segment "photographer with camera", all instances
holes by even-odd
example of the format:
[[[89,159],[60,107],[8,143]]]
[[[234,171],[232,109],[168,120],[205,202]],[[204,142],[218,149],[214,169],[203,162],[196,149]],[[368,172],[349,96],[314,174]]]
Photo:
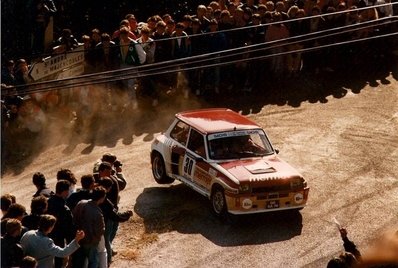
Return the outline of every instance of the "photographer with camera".
[[[112,181],[117,181],[118,187],[118,191],[124,190],[127,184],[127,183],[122,172],[122,165],[123,165],[119,159],[118,161],[116,155],[110,153],[106,153],[104,154],[103,154],[102,158],[97,161],[94,165],[93,170],[94,177],[95,177],[97,181],[99,179],[98,175],[99,171],[99,167],[101,163],[105,162],[109,163],[112,167],[111,173],[110,177],[114,180]]]
[[[114,170],[113,174],[116,178],[118,182],[119,188],[120,191],[125,189],[127,183],[122,172],[122,168],[123,164],[118,160],[116,160],[113,164]]]

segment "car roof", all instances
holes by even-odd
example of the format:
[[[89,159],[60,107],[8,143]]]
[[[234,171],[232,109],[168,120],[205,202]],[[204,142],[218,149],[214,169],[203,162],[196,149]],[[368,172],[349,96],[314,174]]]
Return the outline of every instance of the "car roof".
[[[181,112],[176,114],[176,117],[181,120],[190,125],[199,131],[205,134],[225,131],[229,131],[242,129],[246,129],[261,128],[258,124],[246,117],[241,115],[236,112],[226,108],[214,108],[212,109],[204,109]]]

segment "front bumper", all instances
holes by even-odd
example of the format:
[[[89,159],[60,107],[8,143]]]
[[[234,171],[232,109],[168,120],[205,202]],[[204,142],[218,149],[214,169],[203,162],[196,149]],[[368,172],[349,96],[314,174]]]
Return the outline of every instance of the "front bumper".
[[[309,188],[304,189],[290,192],[270,193],[259,194],[253,195],[242,195],[226,194],[225,196],[228,208],[228,212],[232,214],[247,214],[260,213],[284,210],[296,209],[300,209],[305,207],[308,198]]]

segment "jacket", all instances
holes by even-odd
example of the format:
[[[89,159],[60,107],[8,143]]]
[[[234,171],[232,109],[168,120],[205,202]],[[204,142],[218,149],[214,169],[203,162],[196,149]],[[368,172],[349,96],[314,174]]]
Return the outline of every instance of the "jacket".
[[[104,233],[105,229],[104,217],[100,208],[94,201],[90,200],[81,200],[76,206],[73,211],[73,215],[75,224],[78,230],[82,230],[85,232],[85,236],[80,242],[81,245],[97,245],[100,241]]]
[[[121,47],[120,51],[119,56],[122,65],[127,65],[138,66],[142,64],[146,61],[146,53],[143,48],[140,44],[133,40],[130,40],[128,47],[127,54],[123,55],[122,49],[123,51],[123,46],[121,43]]]
[[[111,220],[117,222],[124,222],[128,220],[131,216],[126,212],[122,213],[118,212],[117,208],[114,205],[108,198],[100,205],[100,207],[103,213],[105,223],[107,220]]]
[[[66,203],[66,204],[70,209],[72,211],[78,203],[79,201],[83,200],[87,200],[91,198],[91,194],[89,190],[83,188],[73,193],[67,198]]]
[[[59,247],[55,245],[53,240],[40,231],[36,230],[30,230],[23,235],[21,239],[21,245],[23,249],[25,254],[33,257],[37,260],[38,264],[38,268],[46,268],[54,266],[54,257],[58,257],[62,258],[66,257],[70,255],[79,248],[78,241],[74,240],[63,248]]]
[[[15,267],[19,266],[21,261],[23,258],[23,251],[21,246],[19,243],[19,237],[13,237],[6,234],[5,236],[1,237],[1,267]]]
[[[61,246],[65,245],[63,244],[64,238],[69,243],[74,237],[76,230],[73,225],[73,219],[72,214],[70,210],[66,205],[65,200],[61,197],[56,195],[52,195],[48,200],[48,206],[47,213],[52,215],[56,217],[57,221],[53,230],[50,234],[50,237],[54,240],[57,245]]]

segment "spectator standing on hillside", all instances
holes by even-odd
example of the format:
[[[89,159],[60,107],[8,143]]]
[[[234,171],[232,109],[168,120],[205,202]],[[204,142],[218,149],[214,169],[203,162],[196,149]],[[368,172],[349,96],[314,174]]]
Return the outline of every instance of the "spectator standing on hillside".
[[[188,35],[184,30],[185,26],[182,22],[176,24],[175,30],[171,35],[171,53],[172,59],[179,59],[184,58],[190,56],[190,44]],[[175,90],[178,86],[178,72],[176,72],[169,76],[172,80],[172,88]],[[189,91],[186,89],[184,89],[184,98],[188,98]],[[178,67],[179,70],[182,67]],[[180,66],[182,66],[181,63],[180,61]]]
[[[85,68],[85,72],[87,73],[91,73],[95,70],[95,66],[97,54],[96,46],[101,42],[101,33],[99,29],[95,28],[91,30],[91,34],[90,36],[84,35],[84,39],[82,38],[84,42],[85,58],[85,64],[86,62]]]
[[[156,30],[153,34],[152,37],[153,38],[156,44],[154,59],[155,62],[159,62],[163,61],[170,60],[171,56],[170,51],[171,50],[170,45],[171,44],[170,40],[161,40],[167,38],[165,30],[166,30],[166,23],[163,21],[159,21],[156,26]]]
[[[126,20],[128,20],[129,24],[130,31],[133,33],[133,36],[129,36],[133,39],[136,40],[140,34],[138,30],[138,23],[136,18],[134,14],[127,14],[125,17]]]
[[[304,54],[303,63],[303,67],[307,69],[309,72],[313,72],[316,74],[318,74],[320,70],[322,58],[322,51],[316,50]],[[309,19],[309,23],[308,30],[309,33],[313,33],[321,31],[325,29],[325,20],[322,16],[318,16],[321,14],[321,8],[315,5],[308,14],[308,16],[314,16]],[[307,42],[306,47],[313,48],[321,45],[319,40],[315,39]]]
[[[4,235],[6,231],[6,226],[7,222],[11,219],[16,219],[20,221],[22,220],[22,219],[26,214],[26,209],[23,205],[16,203],[12,203],[14,204],[11,204],[7,211],[3,216],[1,219],[1,235]],[[22,233],[23,233],[28,229],[24,228],[22,229]]]
[[[289,19],[300,19],[289,23],[288,25],[290,36],[299,36],[308,33],[309,26],[308,24],[308,20],[302,19],[305,17],[305,13],[304,9],[300,9],[296,6],[292,6],[288,11]],[[302,61],[301,52],[294,53],[288,54],[287,58],[287,62],[288,70],[289,74],[297,78],[300,71],[302,66]],[[289,50],[300,50],[304,48],[304,43],[296,43],[289,46]]]
[[[210,34],[206,37],[206,48],[208,53],[220,52],[227,49],[227,41],[224,33],[218,32],[218,22],[214,19],[209,22],[209,30]],[[211,68],[205,70],[204,75],[206,86],[205,85],[206,90],[214,90],[214,93],[219,94],[220,92],[219,88],[220,86],[220,66],[215,67]],[[211,57],[213,58],[216,65],[220,62],[220,54],[213,54]]]
[[[14,70],[15,64],[13,60],[7,60],[1,70],[1,83],[7,85],[15,85],[15,79]]]
[[[131,31],[129,21],[130,20],[124,19],[120,22],[119,27],[119,28],[113,32],[111,40],[118,44],[120,43],[120,31],[123,27],[127,27],[129,31],[128,36],[130,38],[134,40],[138,39],[137,38],[137,36]]]
[[[23,251],[21,246],[19,243],[22,227],[21,222],[17,219],[9,219],[5,227],[5,234],[1,238],[1,267],[19,267],[23,257]]]
[[[171,54],[173,59],[178,59],[190,56],[190,47],[188,35],[184,30],[184,26],[185,27],[183,23],[177,23],[175,30],[171,35],[172,39],[173,37],[172,44],[172,50]]]
[[[155,54],[154,58],[155,62],[161,62],[171,60],[171,40],[169,39],[170,35],[166,33],[166,27],[167,25],[165,21],[159,21],[156,26],[156,30],[153,34],[152,37],[154,40],[156,44]],[[170,79],[167,79],[172,75],[168,74],[159,74],[154,77],[158,86],[159,86],[160,83],[162,86],[170,86]]]
[[[56,190],[55,195],[52,195],[48,200],[48,206],[47,213],[51,215],[55,216],[56,220],[55,226],[53,227],[51,232],[49,232],[49,235],[56,245],[62,248],[68,243],[72,241],[75,233],[75,229],[73,223],[73,219],[72,214],[70,210],[66,205],[66,198],[69,196],[70,182],[66,180],[59,180],[56,185]],[[62,267],[64,262],[63,258],[57,257],[55,259],[55,268]]]
[[[89,174],[81,176],[81,182],[82,188],[73,193],[67,198],[66,203],[70,210],[73,211],[73,210],[78,203],[82,200],[87,200],[91,198],[91,191],[94,187],[95,185],[95,181],[93,175]]]
[[[42,195],[40,195],[33,198],[30,205],[31,211],[29,215],[25,215],[22,220],[22,225],[26,227],[29,230],[34,230],[38,229],[39,225],[40,217],[47,212],[48,204],[47,198]]]
[[[57,267],[54,261],[54,257],[58,257],[60,259],[67,257],[79,248],[79,241],[85,237],[84,231],[77,231],[75,237],[69,244],[64,247],[60,247],[56,245],[52,239],[48,236],[52,231],[57,221],[57,220],[54,216],[45,214],[41,216],[38,230],[31,230],[25,233],[21,239],[21,244],[26,255],[34,257],[38,262],[38,268]]]
[[[96,71],[100,72],[114,70],[118,68],[119,68],[118,51],[119,49],[115,42],[111,41],[111,38],[108,33],[103,33],[101,36],[101,42],[96,45],[95,50],[96,54],[95,59],[95,66]]]
[[[266,42],[273,42],[269,45],[274,47],[270,49],[270,54],[276,54],[283,53],[286,49],[283,43],[285,43],[284,39],[287,39],[289,36],[289,31],[287,27],[283,24],[282,19],[282,14],[278,12],[275,12],[272,17],[274,22],[278,22],[280,23],[269,25],[269,26],[266,32],[265,39]],[[277,79],[282,79],[282,74],[286,71],[287,67],[285,60],[285,56],[281,55],[271,57],[271,70]]]
[[[63,53],[67,51],[70,51],[78,47],[79,45],[78,41],[77,40],[73,35],[71,30],[69,29],[63,29],[60,37],[55,41],[53,45],[53,50],[54,48],[56,52],[61,52]]]
[[[32,24],[33,28],[32,35],[33,38],[32,43],[32,53],[38,56],[45,52],[45,33],[51,16],[57,12],[57,9],[53,1],[54,0],[34,0],[32,6],[33,10],[32,11],[32,15],[33,19]]]
[[[201,25],[201,30],[203,31],[207,31],[210,21],[205,15],[206,15],[207,9],[205,5],[198,5],[197,9],[196,10],[196,15],[195,17],[200,21]]]
[[[29,84],[32,80],[29,76],[29,66],[26,60],[21,58],[16,61],[15,66],[14,72],[15,80],[15,85],[19,87],[17,87],[17,91],[18,95],[23,96],[26,94],[22,91],[25,89],[24,85]]]
[[[244,92],[251,92],[256,83],[260,82],[258,78],[265,72],[264,68],[264,61],[255,58],[263,56],[263,51],[259,52],[251,52],[249,48],[249,52],[248,56],[254,58],[247,66],[247,72],[246,79],[244,87]],[[252,17],[252,22],[250,26],[256,26],[249,29],[249,38],[250,40],[248,44],[250,45],[263,44],[265,37],[265,26],[261,26],[261,18],[259,14],[254,14]],[[256,49],[258,48],[253,48]]]
[[[11,194],[5,194],[1,196],[0,201],[1,203],[1,207],[2,217],[6,214],[9,208],[14,202],[12,197]]]
[[[128,36],[129,30],[126,26],[120,29],[120,52],[119,50],[120,68],[125,69],[130,68],[126,72],[129,76],[134,75],[138,72],[133,67],[141,65],[145,62],[146,58],[146,54],[141,45],[139,44]],[[127,94],[126,98],[128,98],[126,105],[131,104],[133,109],[137,109],[138,107],[136,92],[135,88],[136,78],[130,78],[123,80],[123,88]]]
[[[88,268],[98,268],[99,263],[98,248],[101,240],[105,241],[103,237],[105,229],[105,225],[103,215],[99,205],[105,201],[106,197],[106,191],[102,186],[98,186],[93,189],[90,200],[83,200],[79,202],[73,210],[74,222],[77,228],[83,230],[85,233],[85,238],[80,241],[81,247],[73,254],[72,263],[72,268],[79,268],[83,267],[87,257],[88,260]]]
[[[33,196],[33,197],[37,197],[41,195],[46,196],[44,197],[48,198],[55,193],[50,189],[47,187],[46,183],[46,179],[44,174],[40,172],[35,172],[32,177],[32,181],[35,186],[37,190]]]
[[[73,172],[69,169],[61,168],[57,173],[57,181],[61,180],[65,180],[69,182],[70,183],[69,192],[67,197],[73,193],[75,191],[77,180]]]
[[[107,252],[108,266],[112,261],[112,256],[117,253],[112,249],[112,243],[115,237],[116,233],[114,233],[114,226],[116,221],[118,223],[127,221],[133,214],[132,211],[127,211],[122,213],[118,212],[118,209],[107,197],[104,202],[100,206],[102,212],[104,217],[105,227],[105,231],[104,235],[105,241],[105,245]],[[109,177],[104,177],[99,180],[99,185],[104,187],[108,193],[111,190],[113,182]]]
[[[199,18],[193,18],[191,24],[191,29],[192,29],[190,39],[191,51],[191,55],[194,56],[201,55],[206,52],[206,37],[202,35],[204,33],[201,29],[201,24]],[[202,88],[203,80],[202,82],[203,76],[203,69],[197,68],[189,71],[188,74],[189,84],[191,91],[195,93],[196,95],[200,95],[203,90]]]
[[[156,44],[151,37],[151,31],[149,27],[143,26],[141,30],[141,36],[136,40],[143,48],[146,54],[146,59],[145,64],[151,64],[155,62]],[[152,106],[157,106],[159,97],[156,89],[155,80],[154,76],[149,76],[141,78],[142,93],[152,98]]]

